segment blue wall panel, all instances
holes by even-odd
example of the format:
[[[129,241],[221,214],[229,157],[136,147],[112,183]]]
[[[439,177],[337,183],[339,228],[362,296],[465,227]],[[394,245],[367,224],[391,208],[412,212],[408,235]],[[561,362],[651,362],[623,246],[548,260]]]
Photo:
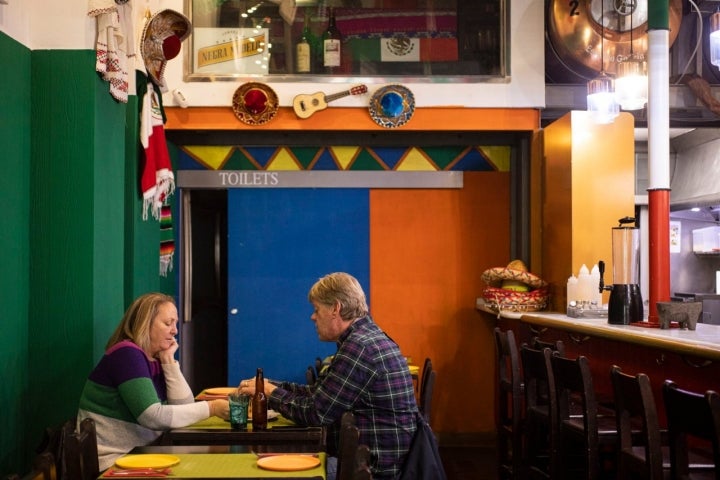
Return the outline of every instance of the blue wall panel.
[[[307,291],[320,276],[335,271],[346,271],[356,276],[367,293],[369,280],[369,191],[365,189],[230,189],[228,199],[229,242],[228,249],[229,261],[228,385],[236,385],[239,380],[254,375],[255,367],[263,367],[266,377],[304,382],[304,372],[317,356],[324,356],[335,353],[335,343],[320,342],[310,317],[313,308],[307,299]]]

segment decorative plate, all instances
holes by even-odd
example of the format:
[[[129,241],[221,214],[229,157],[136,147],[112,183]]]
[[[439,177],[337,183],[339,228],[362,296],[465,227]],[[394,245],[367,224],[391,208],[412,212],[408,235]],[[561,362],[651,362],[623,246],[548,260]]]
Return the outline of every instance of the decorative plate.
[[[126,455],[117,459],[114,464],[119,468],[129,469],[148,468],[157,469],[170,467],[180,463],[180,459],[174,455],[164,454],[137,454],[135,455]]]
[[[374,92],[370,100],[369,109],[370,115],[375,122],[382,127],[389,128],[393,128],[401,126],[408,122],[414,113],[415,105],[414,97],[411,91],[407,88],[401,85],[394,84],[382,87]]]
[[[273,89],[267,85],[257,82],[247,82],[238,87],[233,96],[232,107],[235,114],[241,121],[249,125],[262,125],[273,119],[277,113],[279,104],[277,95]]]
[[[226,396],[233,392],[237,391],[237,387],[216,387],[214,388],[208,388],[203,392],[208,395]]]
[[[293,455],[276,455],[258,459],[257,463],[258,467],[268,470],[277,471],[299,471],[314,468],[320,465],[320,459],[315,456],[309,455]]]

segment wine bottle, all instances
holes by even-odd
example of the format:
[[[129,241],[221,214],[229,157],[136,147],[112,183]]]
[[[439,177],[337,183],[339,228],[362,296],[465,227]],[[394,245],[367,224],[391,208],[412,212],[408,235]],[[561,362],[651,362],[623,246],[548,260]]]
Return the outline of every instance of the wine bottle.
[[[336,24],[335,12],[333,8],[330,8],[328,26],[323,35],[323,65],[325,68],[326,73],[333,73],[337,71],[341,61],[341,42],[342,38],[341,33]]]
[[[313,44],[312,34],[310,29],[309,14],[306,8],[305,15],[304,26],[299,40],[296,46],[296,69],[297,73],[311,73],[311,68]]]
[[[264,391],[264,377],[262,368],[258,368],[256,373],[255,384],[255,392],[252,399],[252,427],[254,431],[263,430],[267,430],[267,398]]]

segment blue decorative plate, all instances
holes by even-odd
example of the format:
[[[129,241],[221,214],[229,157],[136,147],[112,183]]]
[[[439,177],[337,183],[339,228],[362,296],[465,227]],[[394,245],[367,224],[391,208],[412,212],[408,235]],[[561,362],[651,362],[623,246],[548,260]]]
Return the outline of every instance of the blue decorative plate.
[[[374,92],[370,100],[369,109],[370,115],[375,122],[382,127],[389,128],[393,128],[401,126],[408,122],[414,113],[415,105],[414,97],[411,91],[407,88],[401,85],[394,84],[382,87]]]

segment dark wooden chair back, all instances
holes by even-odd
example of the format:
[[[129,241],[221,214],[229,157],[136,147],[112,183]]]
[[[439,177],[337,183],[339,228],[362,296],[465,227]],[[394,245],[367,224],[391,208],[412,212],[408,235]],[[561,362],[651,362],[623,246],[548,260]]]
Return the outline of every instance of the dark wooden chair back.
[[[529,343],[530,347],[537,350],[542,350],[545,348],[549,348],[553,351],[558,351],[560,356],[565,356],[565,348],[563,340],[558,340],[554,342],[550,342],[541,340],[537,335],[531,338]]]
[[[700,441],[711,445],[715,466],[715,478],[720,480],[720,399],[715,391],[708,391],[704,394],[681,389],[673,380],[666,380],[663,385],[663,397],[667,419],[668,435],[670,450],[671,478],[688,478],[690,470],[688,439],[692,438],[694,442]]]
[[[22,476],[15,474],[8,475],[3,477],[3,480],[58,480],[57,471],[55,460],[51,453],[46,452],[35,455],[33,462],[31,471]]]
[[[313,366],[309,366],[306,370],[306,383],[309,385],[313,385],[317,382],[317,377],[316,372]]]
[[[520,353],[523,375],[525,409],[524,424],[525,446],[523,452],[523,464],[530,477],[539,478],[552,478],[554,462],[557,452],[557,424],[555,420],[557,399],[551,363],[552,352],[550,348],[534,349],[523,343],[520,349]]]
[[[617,428],[619,441],[618,446],[618,478],[631,478],[659,480],[663,478],[663,461],[661,432],[657,413],[655,400],[649,378],[646,374],[629,375],[622,372],[620,367],[614,365],[611,369],[611,380],[613,389]],[[641,434],[637,435],[638,430]]]
[[[433,367],[432,362],[430,358],[426,358],[423,365],[422,374],[420,381],[419,390],[419,395],[421,399],[423,394],[425,385],[426,385],[429,374],[433,371]]]
[[[424,381],[425,384],[421,394],[420,403],[420,410],[429,425],[431,422],[431,416],[432,402],[437,372],[432,369],[427,376]]]
[[[522,417],[523,389],[520,368],[520,361],[517,344],[512,330],[503,331],[496,326],[494,333],[496,356],[496,412],[496,426],[498,438],[499,469],[502,477],[507,478],[521,478],[522,468]]]
[[[372,474],[370,468],[370,450],[368,446],[362,444],[357,447],[356,453],[355,466],[353,476],[353,480],[372,480]]]
[[[561,471],[560,476],[566,478],[586,478],[592,480],[599,478],[608,462],[607,470],[615,469],[616,457],[617,426],[613,415],[604,416],[601,430],[598,415],[599,405],[594,391],[592,375],[588,359],[584,355],[574,359],[564,358],[557,352],[553,352],[551,362],[557,398],[556,416],[558,439],[558,460],[553,467],[555,471]]]
[[[76,480],[95,480],[99,474],[99,468],[96,429],[94,421],[89,418],[81,420],[78,431],[71,430],[65,432],[64,448],[64,463],[66,471],[66,478]]]
[[[351,412],[346,412],[341,416],[340,435],[338,449],[337,472],[337,480],[353,480],[357,451],[359,443],[359,431],[355,424],[354,414]]]
[[[74,432],[76,424],[76,417],[72,417],[61,424],[48,427],[44,430],[43,437],[40,443],[36,448],[36,454],[51,454],[55,463],[55,468],[57,477],[64,480],[67,476],[65,473],[63,464],[64,460],[64,451],[65,435],[69,432]]]

